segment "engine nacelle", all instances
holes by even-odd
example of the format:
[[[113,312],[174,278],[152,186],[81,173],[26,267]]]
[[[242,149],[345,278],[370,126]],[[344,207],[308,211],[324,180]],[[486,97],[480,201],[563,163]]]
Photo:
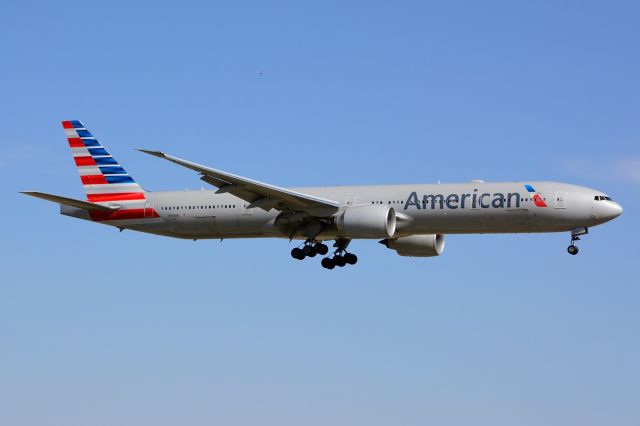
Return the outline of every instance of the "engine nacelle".
[[[395,234],[396,228],[396,215],[393,207],[382,205],[362,205],[358,206],[349,206],[341,213],[337,215],[336,225],[338,232],[346,237],[353,238],[391,238]]]
[[[386,239],[379,242],[383,244],[387,247],[396,251],[398,255],[412,257],[427,257],[438,256],[443,252],[444,246],[444,235],[440,234],[428,234],[424,235],[414,235],[393,239]]]

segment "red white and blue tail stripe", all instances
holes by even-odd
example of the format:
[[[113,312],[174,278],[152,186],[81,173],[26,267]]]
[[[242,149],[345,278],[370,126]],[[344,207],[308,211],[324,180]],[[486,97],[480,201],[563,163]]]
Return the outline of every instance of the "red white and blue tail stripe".
[[[69,120],[62,123],[77,168],[87,197],[87,201],[95,203],[110,203],[122,206],[120,210],[112,213],[102,211],[90,212],[93,220],[115,220],[159,217],[156,212],[145,205],[146,198],[143,190],[127,172],[109,153],[105,148],[79,120]]]
[[[62,122],[83,186],[87,195],[87,200],[92,202],[134,200],[145,200],[144,191],[126,171],[109,153],[101,144],[86,128],[80,121],[71,120]]]

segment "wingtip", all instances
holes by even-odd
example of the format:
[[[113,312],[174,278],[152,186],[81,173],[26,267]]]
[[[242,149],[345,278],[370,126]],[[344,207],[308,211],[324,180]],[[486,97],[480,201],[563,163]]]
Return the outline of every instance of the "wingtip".
[[[139,148],[136,148],[136,150],[144,153],[158,157],[165,157],[165,155],[164,153],[160,151],[156,151]]]

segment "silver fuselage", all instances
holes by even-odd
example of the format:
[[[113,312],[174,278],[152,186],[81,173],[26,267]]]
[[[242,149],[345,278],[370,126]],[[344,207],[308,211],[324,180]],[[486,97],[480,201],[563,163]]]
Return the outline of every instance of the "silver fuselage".
[[[611,220],[622,212],[622,208],[613,201],[597,200],[602,192],[585,187],[555,182],[526,182],[534,186],[546,206],[537,206],[522,182],[495,183],[471,182],[469,183],[319,187],[289,188],[296,191],[339,202],[345,209],[350,206],[380,204],[392,206],[400,220],[395,236],[422,234],[526,233],[567,231],[578,227],[591,227]],[[179,238],[197,239],[220,238],[256,238],[263,237],[304,238],[301,234],[286,234],[275,222],[281,212],[275,209],[247,208],[248,202],[229,194],[221,194],[208,190],[174,192],[147,192],[139,208],[157,212],[158,217],[150,218],[100,222],[121,228]],[[86,211],[63,205],[61,213],[71,216],[91,220]],[[327,240],[342,237],[336,229],[326,229],[317,238]]]

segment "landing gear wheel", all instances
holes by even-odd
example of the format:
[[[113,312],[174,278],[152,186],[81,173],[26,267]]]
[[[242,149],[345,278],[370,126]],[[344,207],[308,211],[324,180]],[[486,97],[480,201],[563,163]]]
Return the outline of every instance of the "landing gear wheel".
[[[336,264],[334,262],[332,258],[323,258],[321,262],[321,265],[325,268],[330,270],[335,268]]]
[[[316,255],[317,254],[315,249],[314,246],[309,245],[305,245],[303,249],[304,255],[310,257],[315,257]]]
[[[303,260],[305,258],[305,254],[303,250],[299,248],[295,248],[291,250],[291,256],[295,259],[299,260]]]
[[[588,234],[588,228],[584,227],[577,228],[571,228],[571,240],[570,244],[567,249],[568,253],[572,255],[576,255],[579,251],[578,247],[574,245],[575,241],[579,241],[581,236]]]
[[[314,247],[317,254],[321,255],[325,255],[327,254],[329,249],[327,245],[320,243],[316,243]]]
[[[341,267],[345,266],[347,262],[346,261],[344,257],[340,255],[335,255],[333,258],[333,262],[334,262],[336,266]]]
[[[358,259],[356,255],[351,253],[346,253],[343,257],[343,258],[347,264],[354,265],[356,264]]]

